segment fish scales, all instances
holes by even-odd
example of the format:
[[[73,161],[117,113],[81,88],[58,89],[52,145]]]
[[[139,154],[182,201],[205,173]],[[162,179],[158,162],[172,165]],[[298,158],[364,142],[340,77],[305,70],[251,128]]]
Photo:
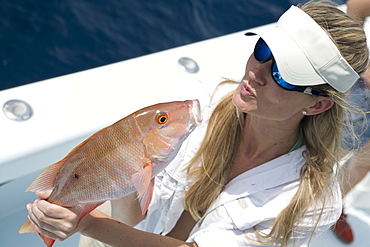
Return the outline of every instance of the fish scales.
[[[131,182],[131,175],[142,168],[136,164],[141,164],[141,157],[145,156],[142,139],[132,138],[132,136],[142,136],[136,132],[139,131],[133,122],[129,118],[116,123],[112,128],[107,128],[102,130],[100,135],[95,136],[92,140],[82,145],[78,156],[75,154],[61,170],[60,175],[68,173],[70,176],[58,176],[56,180],[57,185],[56,192],[49,199],[55,203],[69,207],[76,205],[76,203],[87,203],[110,200],[121,198],[135,191]],[[112,141],[107,141],[106,136],[112,137]],[[77,191],[82,192],[77,196],[73,194]],[[126,164],[125,169],[122,169],[121,164]],[[99,188],[96,192],[96,188]]]

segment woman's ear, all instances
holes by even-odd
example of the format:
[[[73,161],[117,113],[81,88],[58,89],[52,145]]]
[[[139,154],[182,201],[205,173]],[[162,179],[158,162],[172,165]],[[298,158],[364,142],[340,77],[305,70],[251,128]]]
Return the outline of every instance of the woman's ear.
[[[319,96],[315,102],[314,104],[307,108],[302,109],[307,113],[304,115],[316,115],[321,113],[329,109],[333,106],[334,102],[332,98],[327,97]]]

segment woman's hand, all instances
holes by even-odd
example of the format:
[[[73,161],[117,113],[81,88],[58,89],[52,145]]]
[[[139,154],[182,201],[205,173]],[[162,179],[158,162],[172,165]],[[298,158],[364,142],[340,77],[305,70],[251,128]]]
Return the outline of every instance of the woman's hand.
[[[364,79],[364,80],[367,85],[368,89],[370,89],[370,68],[369,66],[365,73],[360,76]]]
[[[189,243],[167,236],[163,236],[156,234],[141,231],[133,228],[112,218],[98,210],[94,210],[87,215],[79,222],[80,214],[78,208],[65,208],[45,201],[50,195],[51,191],[46,192],[37,192],[36,195],[41,199],[27,205],[30,220],[34,225],[39,233],[47,237],[57,240],[62,241],[77,232],[87,236],[98,240],[111,246],[172,246],[184,247],[186,246],[197,247],[196,243]],[[137,209],[137,202],[127,202],[133,198],[126,201],[121,201],[116,205],[131,205],[135,211],[142,212]]]
[[[45,192],[36,192],[36,194],[41,200],[36,200],[31,204],[27,204],[27,207],[30,221],[33,223],[39,233],[50,238],[57,240],[62,241],[69,237],[79,230],[77,227],[80,218],[80,214],[76,208],[66,208],[47,202],[46,199],[51,195],[51,191]]]

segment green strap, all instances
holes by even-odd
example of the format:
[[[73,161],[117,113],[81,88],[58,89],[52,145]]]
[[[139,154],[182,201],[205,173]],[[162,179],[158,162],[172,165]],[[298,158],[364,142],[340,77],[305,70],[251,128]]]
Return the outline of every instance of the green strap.
[[[303,140],[303,133],[301,128],[300,133],[300,135],[298,139],[294,145],[289,151],[288,153],[289,153],[297,149],[302,146]]]

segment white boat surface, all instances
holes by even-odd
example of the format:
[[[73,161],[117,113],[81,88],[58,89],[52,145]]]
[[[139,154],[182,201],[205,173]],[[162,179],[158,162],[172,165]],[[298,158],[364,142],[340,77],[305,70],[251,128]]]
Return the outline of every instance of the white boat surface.
[[[31,182],[43,169],[61,159],[74,147],[96,131],[111,124],[136,110],[149,105],[161,102],[199,98],[211,92],[221,78],[228,78],[239,81],[243,76],[245,64],[253,49],[254,43],[253,38],[243,36],[247,30],[179,47],[92,69],[5,90],[0,91],[0,107],[10,100],[22,100],[14,107],[13,112],[17,116],[26,111],[22,102],[26,102],[31,106],[33,114],[27,121],[13,121],[0,112],[0,199],[0,247],[45,246],[37,234],[18,234],[19,228],[27,218],[26,204],[36,199],[34,193],[24,191]],[[360,247],[370,246],[370,205],[370,191],[360,184],[346,197],[346,209],[348,220],[354,230],[355,240],[352,244],[342,244],[330,230],[313,240],[312,246],[339,247],[343,246]],[[187,64],[189,69],[194,68],[193,60],[199,67],[199,71],[195,73],[188,72],[179,63],[179,59],[184,57],[193,59]],[[63,242],[56,242],[54,246],[78,246],[79,235],[78,234]],[[268,24],[254,29],[263,29],[274,24]]]

